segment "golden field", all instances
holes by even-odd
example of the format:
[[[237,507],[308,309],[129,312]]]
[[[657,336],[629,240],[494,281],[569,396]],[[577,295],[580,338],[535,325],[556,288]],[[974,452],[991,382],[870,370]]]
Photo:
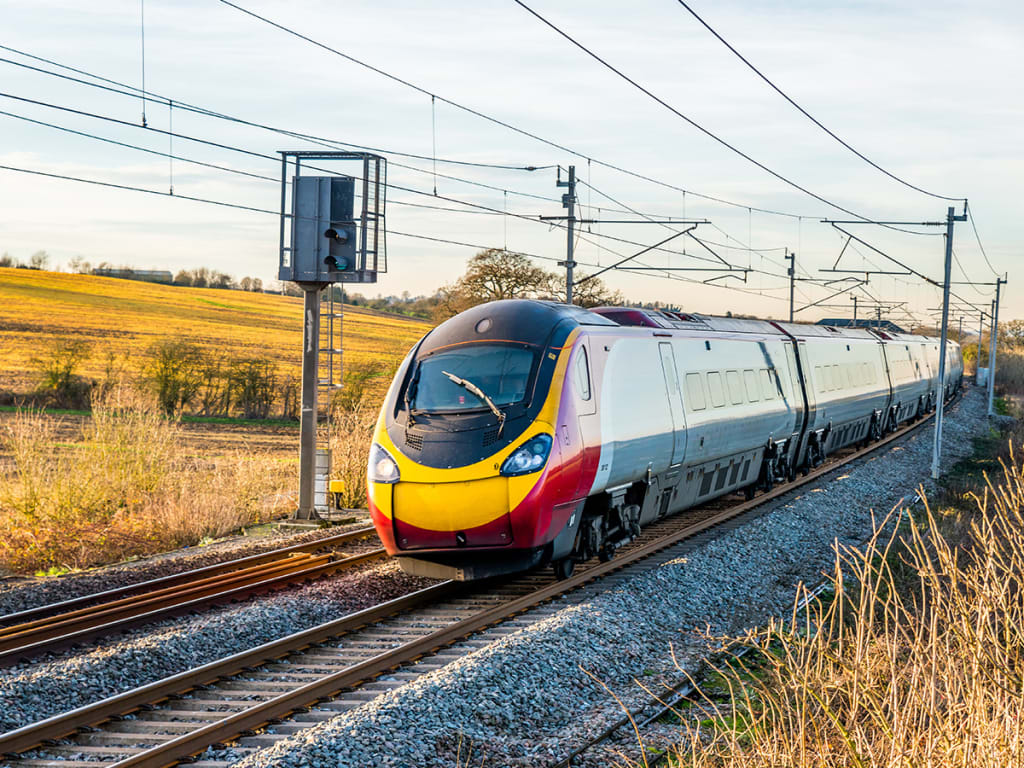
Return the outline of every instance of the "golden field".
[[[32,357],[54,337],[71,336],[89,343],[93,352],[82,365],[81,374],[100,379],[106,371],[110,353],[129,376],[137,375],[145,361],[145,351],[156,341],[168,337],[184,339],[211,351],[227,352],[242,357],[266,356],[278,363],[281,373],[299,375],[301,347],[301,299],[277,295],[215,289],[170,286],[95,276],[0,267],[0,385],[23,392],[34,384]],[[359,366],[383,362],[387,367],[406,352],[430,326],[421,322],[346,306],[344,324],[345,364]]]
[[[277,365],[278,381],[299,378],[301,347],[301,299],[270,294],[169,286],[95,276],[0,268],[0,387],[27,394],[40,383],[35,358],[61,337],[84,341],[89,353],[75,372],[103,384],[92,389],[90,414],[53,414],[33,409],[0,412],[0,569],[0,574],[84,568],[192,544],[291,513],[297,499],[298,425],[270,422],[221,420],[199,424],[168,417],[158,409],[144,372],[154,343],[169,338],[193,343],[207,352],[238,358],[267,358]],[[364,505],[366,452],[381,393],[395,364],[430,326],[422,322],[346,306],[342,335],[345,368],[355,373],[337,404],[332,439],[336,457],[332,474],[349,481],[346,506]]]

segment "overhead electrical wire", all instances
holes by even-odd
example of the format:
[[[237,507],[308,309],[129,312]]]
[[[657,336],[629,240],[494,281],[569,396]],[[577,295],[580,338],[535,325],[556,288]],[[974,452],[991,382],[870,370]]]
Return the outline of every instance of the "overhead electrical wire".
[[[965,203],[966,212],[969,213],[969,219],[980,251],[989,269],[997,279],[1001,276],[993,267],[988,257],[977,229],[973,212],[973,208],[967,203]]]
[[[218,0],[222,3],[275,28],[338,56],[393,81],[462,111],[559,150],[589,161],[595,164],[659,186],[725,205],[742,208],[751,208],[757,212],[793,218],[802,217],[798,214],[752,206],[697,192],[616,165],[518,127],[506,121],[437,94],[425,88],[361,60],[228,0]]]
[[[173,104],[189,111],[208,116],[227,120],[283,134],[314,141],[318,140],[327,142],[333,145],[352,147],[394,154],[401,156],[412,157],[417,159],[434,160],[432,156],[418,155],[390,150],[377,149],[334,140],[326,140],[306,134],[276,128],[238,118],[235,118],[210,110],[193,106],[183,102],[179,102],[175,100]],[[770,214],[787,216],[799,219],[805,218],[804,216],[762,208],[755,206],[750,206],[698,193],[645,176],[598,160],[594,160],[595,164],[601,165],[609,168],[656,184],[674,189],[683,193],[684,195],[688,193],[696,197],[724,204]],[[2,48],[24,56],[75,72],[97,79],[137,91],[140,90],[134,88],[100,76],[70,67],[51,60],[40,57],[6,46],[0,46]],[[482,167],[499,169],[520,170],[535,170],[535,167],[523,166],[511,166],[495,164],[491,164],[475,163],[467,161],[452,160],[441,158],[436,158],[440,162],[450,162],[455,164]],[[68,76],[42,69],[28,66],[21,62],[17,62],[7,59],[0,59],[2,61],[35,70],[42,73],[67,79],[86,85],[94,87],[104,87],[97,84],[68,77]],[[457,177],[449,177],[464,183],[474,184],[506,193],[518,194],[529,197],[551,201],[553,199],[538,195],[531,195],[527,193],[522,193],[515,190],[508,190]],[[416,207],[428,207],[453,212],[469,213],[471,211],[459,211],[456,209],[443,208],[438,206],[425,206],[427,205],[394,200],[395,203],[409,205]],[[668,217],[668,215],[658,214],[645,214],[631,208],[626,209],[619,212],[629,212],[647,219],[653,223],[660,223],[654,221],[654,217],[661,216]],[[553,143],[536,136],[526,133],[531,137],[581,157],[585,157],[585,155]],[[477,206],[484,209],[477,212],[484,212],[496,215],[507,215],[506,212],[490,209],[485,206]],[[627,240],[597,233],[596,236],[615,240],[636,245],[641,244]],[[420,169],[413,166],[402,166],[400,163],[391,163],[399,167],[404,167],[417,172],[426,173],[432,173],[424,169]],[[170,106],[172,100],[150,93],[146,93],[147,97],[151,99],[158,99],[167,101]],[[683,252],[672,251],[667,252],[674,253],[693,258],[701,259],[701,257]],[[103,88],[106,90],[128,96],[133,96],[134,94],[128,93],[111,88]],[[225,145],[220,145],[214,142],[204,142],[227,149],[238,149]],[[456,204],[465,205],[475,205],[461,200],[452,199]],[[231,3],[225,3],[252,15],[256,15],[244,9]],[[530,220],[534,220],[530,217],[519,214],[507,214]],[[784,276],[778,275],[768,272],[763,273],[777,278],[784,279]],[[505,125],[511,129],[522,133],[523,132],[513,126]],[[232,171],[255,176],[262,178],[255,174],[248,174],[232,169],[226,169]],[[245,206],[236,206],[243,209],[260,210]],[[419,194],[429,194],[416,190],[407,190]],[[145,190],[140,188],[141,191],[157,194],[151,190]],[[122,143],[104,139],[101,137],[96,137],[102,140],[111,141],[111,143]],[[194,199],[202,201],[200,198],[189,198],[186,196],[181,196],[186,199]],[[736,290],[733,286],[715,286],[718,287],[724,287]],[[281,26],[262,18],[257,16],[259,18],[277,26]],[[69,110],[81,114],[89,114],[74,110]],[[204,164],[198,161],[191,161],[186,158],[186,161]],[[769,290],[781,290],[782,286],[778,288],[772,288]],[[348,58],[345,54],[335,51],[338,54]],[[689,280],[689,282],[699,283],[702,281]],[[216,201],[210,201],[214,204],[224,204]],[[454,106],[465,109],[461,105],[453,104]],[[211,167],[219,167],[212,164],[205,164]],[[452,103],[442,98],[440,99],[446,103]],[[731,237],[729,235],[719,228],[727,237]],[[743,291],[747,293],[757,293],[753,291]],[[852,215],[857,215],[843,209],[846,212]],[[266,156],[276,161],[277,158]],[[480,116],[487,118],[482,112]],[[258,156],[258,153],[248,153]],[[144,151],[153,151],[140,148]],[[136,125],[131,123],[126,123],[129,125]],[[760,251],[769,249],[757,249]],[[124,144],[124,146],[133,146],[129,145]],[[154,153],[157,154],[166,154],[164,153]],[[284,30],[290,32],[292,30]],[[225,204],[231,206],[233,204]],[[316,42],[311,40],[309,42]],[[356,62],[361,64],[363,62]],[[605,210],[611,210],[606,208]]]
[[[194,196],[149,189],[141,187],[80,177],[0,164],[0,170],[4,170],[55,179],[63,180],[168,198],[184,200],[222,207],[279,216],[279,211]],[[387,234],[397,236],[462,246],[477,249],[485,249],[490,247],[485,245],[395,230],[389,230]],[[651,273],[651,277],[675,279],[686,282],[700,283],[700,281],[673,275],[662,275]],[[560,257],[553,257],[517,251],[528,257],[548,261],[560,261]],[[754,292],[727,285],[715,285],[714,287],[746,293]],[[597,265],[586,262],[579,262],[584,266],[597,267]],[[764,298],[776,298],[766,294]]]
[[[771,168],[695,121],[593,51],[578,41],[566,32],[531,8],[522,0],[512,0],[518,5],[566,40],[663,107],[706,136],[782,182],[822,203],[869,223],[878,223],[873,219],[858,213],[814,192]],[[910,234],[926,234],[884,224],[878,225]],[[228,0],[219,1],[231,5]]]
[[[143,129],[136,123],[107,116],[41,101],[4,92],[0,92],[1,97],[104,121],[123,126],[167,135],[193,142],[239,153],[253,157],[279,162],[274,156],[226,144],[153,127]],[[551,224],[540,221],[537,217],[510,212],[444,195],[436,195],[429,192],[388,182],[386,186],[391,189],[434,198],[477,209],[547,225]],[[600,234],[599,237],[632,245],[644,244],[607,234]],[[712,261],[705,257],[673,250],[663,249],[667,252],[690,257],[702,261]],[[136,146],[121,142],[115,142],[127,147],[144,151],[150,151]],[[93,139],[105,140],[94,135],[81,132],[71,131]],[[51,124],[45,124],[51,127],[62,128]],[[566,226],[553,224],[561,229]],[[166,153],[151,151],[159,155]]]
[[[433,160],[433,157],[395,150],[351,143],[277,127],[226,114],[147,91],[147,98],[174,104],[178,108],[195,114],[239,124],[333,148],[351,148],[416,159]],[[32,71],[130,98],[139,98],[139,88],[77,68],[0,44],[0,49],[5,50],[120,87],[115,88],[91,82],[2,57],[0,63],[6,63]],[[389,158],[392,166],[465,184],[521,197],[556,203],[561,202],[557,198],[494,185],[463,177],[441,173],[397,162]],[[532,166],[516,166],[491,163],[481,163],[438,157],[437,161],[441,163],[489,169],[508,170],[541,170],[555,167],[554,165]],[[671,214],[644,214],[651,217],[672,218]],[[622,213],[630,213],[624,209],[607,209]],[[591,207],[580,203],[581,208]]]
[[[686,10],[703,26],[750,69],[797,110],[844,147],[865,162],[890,178],[907,187],[930,197],[951,201],[966,200],[962,197],[951,197],[931,192],[913,184],[901,178],[875,162],[856,149],[815,118],[780,88],[713,28],[684,0],[676,1]]]

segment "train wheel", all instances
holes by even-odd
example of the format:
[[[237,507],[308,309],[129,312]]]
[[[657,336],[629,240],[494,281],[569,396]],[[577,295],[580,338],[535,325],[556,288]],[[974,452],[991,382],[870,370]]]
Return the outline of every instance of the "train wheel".
[[[571,558],[564,558],[553,563],[554,574],[557,580],[565,580],[571,577],[574,571],[575,563]]]
[[[753,483],[743,488],[743,493],[746,500],[749,501],[755,497],[756,493],[756,487]]]
[[[601,562],[608,562],[613,559],[615,555],[615,551],[613,548],[606,546],[607,547],[602,547],[598,554],[598,557]]]

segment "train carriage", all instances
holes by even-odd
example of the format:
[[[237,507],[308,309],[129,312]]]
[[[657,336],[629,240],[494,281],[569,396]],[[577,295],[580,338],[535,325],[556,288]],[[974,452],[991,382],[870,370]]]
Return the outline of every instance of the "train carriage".
[[[398,370],[379,417],[369,460],[369,507],[383,543],[409,573],[471,580],[551,563],[563,578],[577,562],[594,557],[608,558],[654,520],[712,498],[740,490],[750,496],[821,462],[829,452],[858,441],[874,440],[906,419],[924,414],[937,387],[937,343],[935,339],[844,329],[616,307],[588,310],[550,302],[510,300],[480,305],[444,322],[421,339]],[[949,390],[959,384],[962,373],[958,346],[950,343]]]

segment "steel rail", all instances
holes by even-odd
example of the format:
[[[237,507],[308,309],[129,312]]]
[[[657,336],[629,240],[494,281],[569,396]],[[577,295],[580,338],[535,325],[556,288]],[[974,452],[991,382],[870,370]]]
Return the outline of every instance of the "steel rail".
[[[329,554],[314,558],[315,563],[307,564],[300,561],[298,570],[286,563],[275,570],[280,572],[258,581],[227,589],[219,589],[214,585],[203,589],[207,594],[182,602],[169,598],[159,598],[151,602],[156,606],[142,613],[131,613],[104,623],[35,641],[0,651],[0,669],[48,652],[66,650],[98,638],[112,635],[164,619],[187,614],[212,605],[236,601],[301,582],[326,576],[336,571],[346,569],[370,560],[386,557],[384,549],[379,548],[372,551],[334,560]],[[124,612],[117,609],[118,616]],[[129,606],[125,611],[138,606]]]
[[[272,561],[293,553],[313,552],[377,534],[371,525],[314,541],[297,544],[187,571],[70,599],[0,616],[0,626],[23,624],[46,616],[73,611],[98,603],[107,603],[137,593],[149,593],[154,590],[178,584],[189,583],[202,578]]]
[[[457,641],[642,560],[665,549],[743,515],[902,438],[927,423],[932,414],[902,428],[870,445],[815,469],[803,477],[779,486],[755,498],[724,509],[625,551],[610,562],[593,564],[566,580],[551,583],[527,595],[506,602],[422,637],[197,729],[144,750],[114,764],[122,768],[163,768],[194,756],[214,744],[223,743],[361,683],[434,652]],[[389,602],[203,666],[8,733],[0,736],[0,754],[19,753],[176,695],[340,635],[351,630],[470,588],[467,584],[448,581]],[[670,517],[659,525],[673,522]]]

